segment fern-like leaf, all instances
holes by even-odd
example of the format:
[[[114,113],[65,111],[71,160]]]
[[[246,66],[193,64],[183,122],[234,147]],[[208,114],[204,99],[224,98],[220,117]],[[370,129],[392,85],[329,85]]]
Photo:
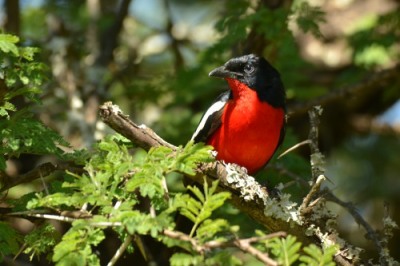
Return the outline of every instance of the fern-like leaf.
[[[276,258],[280,265],[289,266],[293,264],[299,257],[299,252],[301,245],[301,243],[296,241],[296,237],[289,235],[285,238],[273,238],[269,244],[272,253]]]
[[[215,193],[218,185],[218,181],[214,181],[210,189],[206,180],[204,180],[204,190],[202,194],[199,188],[195,187],[188,186],[188,189],[195,195],[197,199],[188,195],[177,195],[173,204],[172,209],[179,209],[180,213],[192,221],[194,225],[190,233],[191,238],[199,225],[210,217],[213,211],[223,205],[225,201],[230,197],[230,193],[224,192]]]
[[[335,264],[332,260],[334,254],[336,253],[337,249],[335,246],[330,246],[321,250],[320,248],[313,244],[310,245],[304,248],[304,253],[305,251],[306,255],[303,255],[298,259],[303,262],[299,265],[304,266],[334,266]]]
[[[56,265],[100,265],[99,258],[94,254],[92,250],[92,246],[96,246],[105,238],[104,233],[101,229],[95,228],[89,225],[84,221],[77,221],[73,223],[73,227],[62,237],[62,241],[54,248],[54,254],[52,260],[58,264]]]

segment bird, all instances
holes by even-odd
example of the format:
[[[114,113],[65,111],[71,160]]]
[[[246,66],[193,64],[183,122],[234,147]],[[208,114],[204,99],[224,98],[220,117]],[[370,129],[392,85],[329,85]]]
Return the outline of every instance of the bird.
[[[233,163],[242,167],[246,168],[248,174],[254,174],[261,170],[270,160],[282,142],[285,134],[286,98],[285,90],[279,73],[264,57],[253,54],[249,54],[230,59],[223,65],[211,71],[208,76],[225,79],[230,89],[220,95],[203,115],[191,139],[195,143],[202,142],[212,146],[217,153],[216,159],[229,163]]]

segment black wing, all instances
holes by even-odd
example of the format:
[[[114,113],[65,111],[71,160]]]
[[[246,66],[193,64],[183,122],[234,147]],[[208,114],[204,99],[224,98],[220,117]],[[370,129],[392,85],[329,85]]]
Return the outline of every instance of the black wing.
[[[228,100],[232,98],[232,93],[230,90],[225,92],[218,96],[218,97],[215,101],[202,117],[198,126],[196,130],[191,139],[196,143],[199,142],[206,142],[211,135],[221,126],[221,117],[225,106]]]

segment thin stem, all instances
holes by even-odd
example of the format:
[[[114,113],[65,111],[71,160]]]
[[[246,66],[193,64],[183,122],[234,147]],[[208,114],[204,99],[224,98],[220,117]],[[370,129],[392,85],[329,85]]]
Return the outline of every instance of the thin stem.
[[[129,245],[131,243],[132,239],[131,235],[128,235],[125,240],[115,253],[113,257],[112,257],[110,261],[107,265],[107,266],[111,266],[115,265],[118,260],[124,252]]]

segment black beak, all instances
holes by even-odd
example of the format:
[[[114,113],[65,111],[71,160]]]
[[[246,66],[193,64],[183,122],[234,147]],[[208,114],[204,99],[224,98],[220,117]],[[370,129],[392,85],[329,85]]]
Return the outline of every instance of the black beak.
[[[231,71],[226,68],[226,66],[221,66],[211,71],[209,74],[210,77],[225,78],[233,78],[237,77],[237,73]]]

